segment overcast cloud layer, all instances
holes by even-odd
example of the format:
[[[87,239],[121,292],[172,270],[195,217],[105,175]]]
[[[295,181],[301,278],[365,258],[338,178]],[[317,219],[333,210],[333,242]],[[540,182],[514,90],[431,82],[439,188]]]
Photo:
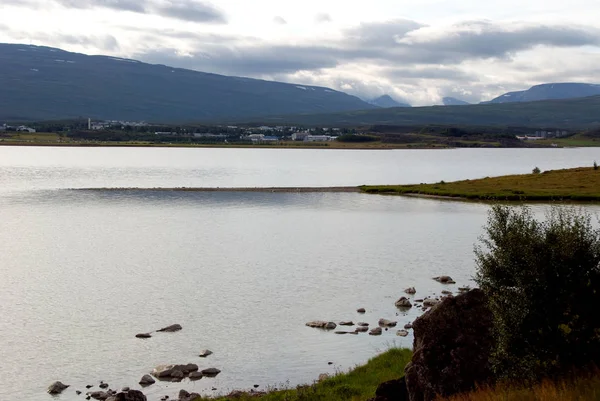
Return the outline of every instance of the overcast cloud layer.
[[[305,0],[302,4],[292,5],[272,0],[222,0],[213,2],[201,0],[1,0],[0,42],[24,43],[51,46],[91,54],[105,54],[209,72],[327,86],[366,98],[387,94],[415,105],[437,104],[446,95],[473,102],[487,100],[507,91],[525,89],[532,85],[547,82],[581,82],[600,83],[600,24],[592,11],[600,8],[595,0],[573,0],[567,3],[555,0],[507,0],[498,6],[472,0],[423,0],[419,2],[399,0],[371,0],[367,9],[341,1]]]

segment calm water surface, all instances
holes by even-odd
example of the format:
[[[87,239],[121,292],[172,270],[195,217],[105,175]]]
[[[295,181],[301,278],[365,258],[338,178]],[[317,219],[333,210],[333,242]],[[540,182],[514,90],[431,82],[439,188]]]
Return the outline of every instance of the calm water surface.
[[[51,400],[45,389],[55,379],[72,385],[57,400],[76,400],[75,390],[104,380],[116,389],[126,385],[136,388],[138,379],[158,364],[191,362],[223,370],[217,378],[176,384],[159,383],[144,390],[153,401],[166,394],[173,398],[181,388],[210,394],[260,386],[308,383],[320,374],[348,369],[392,345],[410,346],[412,338],[395,337],[395,329],[380,336],[341,336],[305,327],[304,322],[316,319],[366,321],[374,325],[380,317],[398,319],[400,326],[415,319],[414,311],[405,316],[393,306],[405,287],[417,286],[417,297],[441,292],[442,286],[430,280],[433,275],[450,274],[461,284],[469,284],[474,268],[472,250],[486,218],[486,204],[341,193],[205,193],[142,191],[71,191],[64,188],[112,187],[247,186],[319,186],[432,181],[526,172],[535,166],[545,169],[586,165],[600,158],[597,149],[401,151],[365,151],[192,149],[16,148],[0,147],[0,356],[0,399]],[[148,340],[134,339],[135,333],[151,331],[173,323],[183,324],[181,333],[158,333]],[[205,360],[196,355],[205,347],[215,352]],[[367,307],[367,314],[359,317],[354,310]]]

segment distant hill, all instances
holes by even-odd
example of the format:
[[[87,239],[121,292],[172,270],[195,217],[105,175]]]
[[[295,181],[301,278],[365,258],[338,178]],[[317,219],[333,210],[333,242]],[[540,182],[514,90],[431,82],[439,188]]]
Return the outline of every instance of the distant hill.
[[[534,86],[527,90],[521,91],[509,92],[487,102],[481,102],[482,104],[491,103],[529,102],[534,101],[558,99],[566,99],[591,96],[600,95],[600,85],[583,83],[548,83]]]
[[[345,93],[322,87],[299,85],[236,77],[225,76],[144,63],[132,60],[103,56],[89,56],[47,47],[7,44],[0,44],[0,120],[42,120],[84,117],[107,119],[167,122],[199,121],[211,119],[243,118],[285,114],[308,113],[322,113],[375,108],[376,107]]]
[[[312,125],[344,126],[403,125],[409,126],[435,124],[479,126],[519,126],[524,127],[583,128],[600,126],[600,96],[582,98],[518,103],[486,104],[455,106],[440,106],[380,109],[328,114],[285,116],[264,120],[263,123],[286,123]]]
[[[443,104],[446,106],[453,106],[464,105],[468,105],[471,104],[467,102],[453,97],[444,97],[443,100]]]
[[[411,105],[407,103],[398,102],[388,95],[384,95],[370,101],[369,103],[375,106],[383,108],[402,107],[411,107]]]

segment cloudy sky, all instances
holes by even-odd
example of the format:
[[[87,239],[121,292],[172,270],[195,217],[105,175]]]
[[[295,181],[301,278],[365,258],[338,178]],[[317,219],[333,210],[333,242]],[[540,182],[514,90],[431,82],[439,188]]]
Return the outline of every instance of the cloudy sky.
[[[305,0],[296,2],[272,0],[0,0],[0,42],[21,43],[50,46],[88,54],[104,54],[228,75],[236,75],[331,87],[365,98],[387,94],[415,105],[437,104],[446,95],[473,102],[490,99],[507,91],[523,89],[535,84],[547,82],[600,82],[600,0],[507,0],[492,2],[477,0],[374,0],[363,2],[328,0]]]

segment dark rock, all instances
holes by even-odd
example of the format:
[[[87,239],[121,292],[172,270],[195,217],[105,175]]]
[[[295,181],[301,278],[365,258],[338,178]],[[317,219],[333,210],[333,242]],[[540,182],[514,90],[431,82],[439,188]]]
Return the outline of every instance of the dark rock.
[[[260,386],[258,384],[253,384],[255,385],[252,387],[257,388]]]
[[[199,356],[205,358],[213,354],[213,352],[207,349],[205,349],[200,352]]]
[[[62,393],[65,389],[69,387],[69,385],[66,385],[59,381],[56,381],[48,387],[47,392],[50,394],[58,394]]]
[[[423,306],[427,308],[428,307],[432,307],[438,304],[441,301],[435,300],[437,299],[428,298],[423,301]]]
[[[183,379],[185,376],[184,372],[180,370],[173,370],[170,375],[171,378],[178,379]]]
[[[209,368],[207,369],[203,369],[201,372],[204,376],[213,377],[217,375],[221,372],[219,369],[213,368]]]
[[[176,332],[182,330],[182,326],[178,324],[173,324],[175,325],[171,325],[158,330],[156,331],[161,332]]]
[[[412,305],[408,298],[404,297],[402,297],[395,302],[395,306],[399,308],[411,308],[412,306]]]
[[[343,321],[338,324],[341,326],[352,326],[355,324],[351,321]]]
[[[189,377],[189,379],[194,381],[196,380],[200,380],[203,376],[204,375],[200,372],[196,372],[191,372],[188,377]]]
[[[369,325],[369,323],[364,322],[361,322],[357,323],[358,326],[363,327],[368,327]]]
[[[81,395],[83,393],[81,391],[77,390],[76,393],[77,395]]]
[[[416,290],[415,287],[411,287],[404,290],[404,292],[408,294],[412,295],[416,294]]]
[[[337,326],[334,322],[320,321],[313,321],[306,323],[306,326],[314,328],[319,328],[329,330],[335,329]]]
[[[108,399],[110,395],[108,392],[100,391],[94,391],[96,392],[92,392],[88,393],[89,396],[94,399],[103,401]]]
[[[361,313],[366,313],[366,312],[365,308],[360,308],[356,310],[358,311],[356,312]]]
[[[414,326],[410,323],[409,323],[405,325],[404,328],[405,329],[412,329],[413,327]]]
[[[328,365],[333,365],[333,362],[328,362]]]
[[[335,331],[334,334],[342,335],[351,333],[347,331]]]
[[[89,389],[93,387],[93,385],[86,385],[86,389]]]
[[[99,386],[99,388],[104,389],[106,389],[110,386],[106,383],[101,383]]]
[[[446,295],[452,295],[452,292],[450,291],[445,290],[441,292],[443,293],[441,294]]]
[[[448,397],[454,394],[470,391],[477,385],[490,385],[492,376],[488,358],[493,347],[492,326],[492,315],[486,304],[486,297],[481,290],[474,290],[465,294],[445,299],[431,310],[415,320],[413,324],[414,334],[413,354],[412,361],[406,366],[405,373],[407,386],[411,401],[431,401],[439,397]]]
[[[126,392],[130,391],[130,387],[126,387],[128,386],[124,387],[121,389],[121,392]]]
[[[146,374],[140,379],[139,384],[143,386],[147,386],[151,385],[155,383],[155,381],[150,375]]]
[[[150,338],[152,337],[150,333],[139,333],[141,334],[136,334],[135,338],[141,338],[143,339]]]
[[[434,277],[433,279],[438,282],[444,284],[455,284],[455,281],[449,276],[441,276],[437,277]]]
[[[121,392],[112,396],[107,399],[107,401],[147,401],[147,399],[145,395],[140,391],[136,390],[129,390],[126,392]]]
[[[384,327],[395,327],[397,324],[397,322],[381,318],[378,322],[379,326]]]
[[[376,393],[376,397],[368,401],[409,401],[409,396],[407,390],[405,378],[402,378],[381,383],[377,388]]]
[[[368,326],[360,326],[356,328],[355,327],[355,332],[357,333],[366,332],[370,329],[369,328]]]
[[[376,327],[369,331],[369,335],[375,335],[373,336],[380,335],[381,335],[383,331],[381,327]]]

